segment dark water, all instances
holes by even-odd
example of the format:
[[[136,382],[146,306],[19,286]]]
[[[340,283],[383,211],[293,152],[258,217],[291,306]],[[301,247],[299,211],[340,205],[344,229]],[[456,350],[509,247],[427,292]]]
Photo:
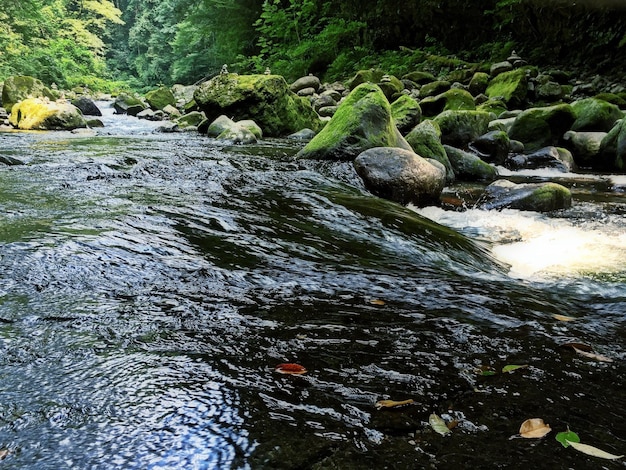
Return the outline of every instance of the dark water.
[[[22,159],[24,166],[0,166],[0,457],[0,468],[30,469],[395,468],[622,468],[624,460],[606,461],[563,448],[553,437],[569,426],[586,443],[618,455],[626,452],[625,330],[626,312],[626,197],[618,178],[571,182],[578,204],[556,218],[516,212],[446,212],[433,208],[421,212],[457,230],[445,228],[413,211],[367,195],[348,165],[297,163],[290,158],[295,149],[280,141],[252,147],[226,148],[192,134],[152,134],[152,124],[108,114],[106,128],[92,135],[64,133],[0,133],[0,155]],[[512,439],[525,419],[541,416],[554,430],[544,439]],[[613,363],[580,356],[560,345],[573,341],[587,343]],[[431,412],[459,424],[444,438],[427,425]],[[300,362],[310,373],[299,377],[276,374],[272,369],[282,362]],[[483,377],[474,370],[487,365],[499,371],[506,364],[528,364],[514,373]],[[394,410],[376,410],[378,399],[411,400],[415,404]],[[555,264],[545,260],[577,237],[582,239]],[[537,251],[545,236],[557,233],[545,254]],[[553,317],[558,313],[575,319],[566,323]],[[529,259],[544,261],[528,269]]]

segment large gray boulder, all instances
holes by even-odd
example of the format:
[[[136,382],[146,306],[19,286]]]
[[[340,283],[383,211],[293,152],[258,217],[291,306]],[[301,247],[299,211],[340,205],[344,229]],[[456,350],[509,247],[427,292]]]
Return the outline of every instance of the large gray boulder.
[[[297,153],[296,158],[315,159],[352,160],[362,152],[368,149],[378,147],[398,147],[412,151],[411,147],[402,136],[395,125],[392,115],[390,104],[381,90],[378,86],[370,83],[365,83],[356,87],[342,103],[326,126],[301,150]]]
[[[293,93],[283,77],[278,75],[251,75],[221,74],[202,84],[193,95],[199,109],[204,112],[210,122],[222,114],[232,117],[236,121],[248,119],[253,119],[263,130],[266,136],[277,137],[288,135],[305,128],[316,130],[321,126],[321,121],[308,100]]]
[[[363,180],[367,189],[377,196],[403,204],[411,203],[420,206],[436,203],[439,199],[445,183],[445,170],[436,162],[423,158],[411,151],[398,148],[380,147],[366,150],[356,157],[353,163],[356,171]]]
[[[516,184],[507,180],[498,180],[486,187],[480,207],[486,209],[502,209],[507,208],[525,211],[548,212],[567,208],[571,207],[572,201],[572,196],[570,190],[563,186],[552,182],[544,183],[536,183]]]

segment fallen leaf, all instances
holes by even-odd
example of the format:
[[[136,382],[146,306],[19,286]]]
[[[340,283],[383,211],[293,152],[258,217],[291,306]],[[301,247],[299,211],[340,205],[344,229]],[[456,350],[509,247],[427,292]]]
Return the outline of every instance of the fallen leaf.
[[[556,314],[555,315],[554,313],[553,318],[560,321],[568,322],[576,320],[576,318],[564,315]]]
[[[575,347],[573,347],[574,351],[578,354],[582,356],[602,362],[613,362],[613,359],[609,358],[610,357],[605,356],[592,352],[581,350]]]
[[[502,368],[502,372],[505,373],[510,373],[516,370],[529,367],[527,366],[529,365],[506,365]]]
[[[580,439],[578,435],[568,429],[567,431],[563,432],[559,432],[556,436],[556,440],[562,444],[563,446],[567,448],[570,444],[572,442],[580,442]]]
[[[497,373],[492,367],[485,365],[481,365],[481,366],[474,369],[474,371],[477,375],[486,376],[492,376],[497,374]]]
[[[577,349],[582,351],[593,352],[593,348],[589,345],[583,343],[571,342],[569,343],[565,343],[561,345],[561,347],[575,350]]]
[[[409,405],[414,403],[414,399],[409,399],[401,401],[387,400],[383,400],[376,402],[375,407],[380,410],[380,409],[385,408],[395,408],[404,406]]]
[[[571,441],[567,441],[568,444],[572,446],[576,450],[591,456],[597,457],[610,460],[614,460],[619,459],[624,457],[624,455],[617,455],[611,454],[595,447],[577,442]]]
[[[443,419],[434,413],[429,416],[429,423],[432,429],[440,435],[445,436],[451,432]]]
[[[543,419],[539,418],[534,418],[526,420],[522,424],[519,433],[521,437],[528,438],[541,438],[548,434],[551,430],[550,426],[544,423]]]
[[[9,454],[9,450],[7,449],[0,449],[0,460],[4,460]]]
[[[380,299],[372,299],[368,301],[370,302],[369,303],[373,305],[382,306],[386,304],[385,301],[384,301]]]
[[[274,371],[281,374],[292,375],[301,375],[307,373],[307,369],[299,364],[293,363],[284,363],[276,366]]]

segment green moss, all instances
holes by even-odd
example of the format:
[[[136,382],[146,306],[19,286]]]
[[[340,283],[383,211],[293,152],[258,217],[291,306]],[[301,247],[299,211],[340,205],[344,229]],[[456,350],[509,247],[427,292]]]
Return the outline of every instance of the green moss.
[[[624,113],[615,105],[601,99],[595,98],[588,98],[574,102],[571,105],[576,117],[575,121],[572,125],[572,130],[579,131],[601,131],[608,132],[614,125],[617,120],[624,117]]]
[[[489,98],[500,98],[510,106],[517,107],[522,106],[526,99],[528,90],[528,80],[527,78],[528,68],[520,68],[511,71],[502,73],[493,78],[490,82],[485,92]]]
[[[483,111],[469,110],[459,110],[455,111],[449,110],[441,113],[433,119],[438,124],[442,134],[442,143],[451,145],[461,147],[487,132],[489,123],[492,118],[492,114]]]
[[[24,130],[69,130],[79,128],[86,127],[87,123],[79,110],[69,103],[62,103],[50,102],[37,98],[30,98],[13,105],[9,121],[15,127]]]
[[[572,107],[568,104],[561,104],[553,106],[540,108],[531,108],[524,111],[517,116],[508,132],[510,138],[516,140],[523,142],[527,151],[531,152],[549,145],[556,145],[565,132],[570,129],[575,120],[575,115]]]
[[[176,100],[172,92],[169,88],[165,87],[160,87],[160,88],[153,90],[149,92],[145,95],[147,101],[152,109],[157,110],[162,110],[168,105],[175,106]]]
[[[569,189],[556,183],[546,183],[536,189],[527,197],[523,199],[523,203],[529,210],[533,210],[541,212],[545,212],[568,208],[571,206],[572,196]]]
[[[421,118],[422,112],[420,105],[415,99],[408,95],[402,95],[391,104],[391,111],[394,121],[399,129],[402,131],[407,130],[418,124]]]

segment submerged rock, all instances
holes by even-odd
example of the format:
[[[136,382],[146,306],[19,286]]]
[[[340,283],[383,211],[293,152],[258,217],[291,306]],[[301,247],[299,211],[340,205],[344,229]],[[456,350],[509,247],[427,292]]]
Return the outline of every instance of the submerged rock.
[[[572,196],[569,189],[561,185],[552,182],[544,183],[538,183],[516,184],[507,180],[498,180],[486,187],[480,207],[484,209],[500,209],[509,208],[525,211],[548,212],[567,208],[571,207],[572,201]]]
[[[397,147],[412,151],[410,146],[399,132],[393,120],[390,105],[382,91],[377,85],[366,83],[355,88],[339,107],[334,115],[324,128],[297,154],[297,158],[344,160],[352,160],[362,152],[368,149],[378,147]]]
[[[30,98],[13,105],[9,120],[12,126],[24,130],[70,130],[87,127],[87,123],[80,110],[67,101],[51,102],[37,98]]]
[[[364,182],[367,189],[377,196],[403,204],[412,203],[419,206],[437,202],[445,184],[445,169],[434,161],[425,159],[411,151],[398,148],[380,147],[366,150],[359,155],[354,161],[355,169]]]

